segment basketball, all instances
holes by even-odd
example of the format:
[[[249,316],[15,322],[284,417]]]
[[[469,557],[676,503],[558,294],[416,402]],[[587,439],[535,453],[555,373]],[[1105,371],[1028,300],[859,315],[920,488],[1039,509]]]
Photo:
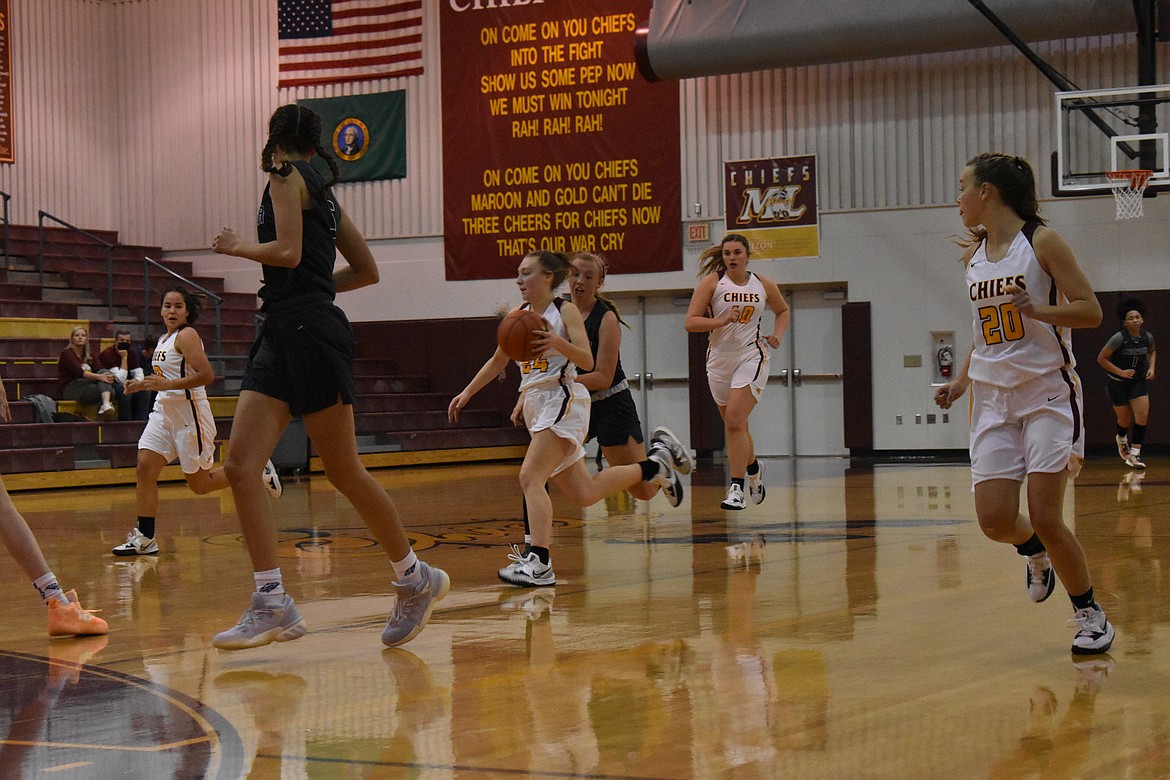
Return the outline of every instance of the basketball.
[[[511,359],[519,362],[531,360],[534,356],[533,349],[533,330],[547,330],[543,317],[528,309],[517,309],[508,313],[501,321],[497,330],[497,340],[502,351]]]

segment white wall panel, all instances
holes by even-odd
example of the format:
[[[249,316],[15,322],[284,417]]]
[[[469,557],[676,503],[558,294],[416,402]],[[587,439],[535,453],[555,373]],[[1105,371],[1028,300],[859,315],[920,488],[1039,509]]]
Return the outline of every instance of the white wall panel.
[[[110,17],[100,5],[72,0],[41,0],[11,3],[10,38],[12,53],[12,124],[15,163],[0,165],[0,189],[11,195],[11,220],[23,224],[36,224],[38,209],[87,227],[108,228],[115,223],[115,212],[109,196],[110,183],[117,175],[117,161],[109,154],[113,135],[111,94],[97,86],[115,81],[111,57]]]
[[[702,175],[717,177],[724,160],[806,153],[817,153],[821,176],[821,207],[826,211],[905,207],[949,203],[953,198],[959,171],[966,160],[982,150],[1004,150],[1030,157],[1036,167],[1042,195],[1049,196],[1048,163],[1053,146],[1052,94],[1057,88],[1013,47],[1004,47],[693,79],[682,83],[683,161],[699,175],[683,175],[684,213],[693,213],[693,203],[700,202],[704,215],[723,214],[720,182],[702,180]],[[1135,84],[1137,51],[1133,36],[1118,35],[1036,44],[1038,53],[1082,89]],[[1163,61],[1158,79],[1165,83],[1170,72]]]

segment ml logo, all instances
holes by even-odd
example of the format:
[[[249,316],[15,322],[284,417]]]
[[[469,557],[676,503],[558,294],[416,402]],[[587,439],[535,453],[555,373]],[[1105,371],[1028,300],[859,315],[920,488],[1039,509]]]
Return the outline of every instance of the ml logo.
[[[807,206],[797,206],[795,200],[802,187],[798,185],[772,186],[766,189],[756,188],[747,188],[742,191],[743,207],[737,219],[738,224],[793,222],[799,220],[807,210]]]

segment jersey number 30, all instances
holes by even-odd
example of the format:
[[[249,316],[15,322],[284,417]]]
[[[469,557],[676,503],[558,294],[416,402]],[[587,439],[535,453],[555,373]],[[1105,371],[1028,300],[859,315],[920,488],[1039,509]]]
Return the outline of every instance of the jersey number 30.
[[[1025,334],[1022,318],[1015,306],[1009,303],[1005,303],[998,306],[987,306],[981,307],[978,312],[986,345],[993,345],[1008,341],[1015,341],[1021,339]]]

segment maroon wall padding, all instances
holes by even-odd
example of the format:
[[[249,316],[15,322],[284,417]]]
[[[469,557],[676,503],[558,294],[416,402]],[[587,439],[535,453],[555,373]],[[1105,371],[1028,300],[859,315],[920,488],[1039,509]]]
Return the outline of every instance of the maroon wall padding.
[[[1155,365],[1155,379],[1148,383],[1150,402],[1150,415],[1143,449],[1156,453],[1165,452],[1170,441],[1170,374],[1170,349],[1170,290],[1098,291],[1097,296],[1102,308],[1103,319],[1096,329],[1077,329],[1073,331],[1072,340],[1077,373],[1083,385],[1086,439],[1086,451],[1093,454],[1115,452],[1114,440],[1116,420],[1107,395],[1105,370],[1097,364],[1097,356],[1110,337],[1121,329],[1115,310],[1116,304],[1126,298],[1135,297],[1144,302],[1146,310],[1144,328],[1153,334],[1158,358]]]
[[[394,361],[397,376],[427,377],[429,392],[447,394],[452,398],[467,385],[496,349],[496,330],[499,320],[496,316],[475,318],[369,322],[353,323],[356,357]],[[504,409],[510,413],[516,400],[519,382],[519,371],[514,363],[509,363],[504,380],[494,380],[477,394],[469,408],[475,410]]]
[[[843,402],[844,420],[844,445],[852,451],[872,450],[874,441],[871,303],[863,302],[847,302],[841,307],[842,325]]]
[[[722,421],[709,389],[706,371],[706,357],[709,333],[688,333],[688,350],[691,446],[700,457],[707,457],[725,448],[725,433]]]

